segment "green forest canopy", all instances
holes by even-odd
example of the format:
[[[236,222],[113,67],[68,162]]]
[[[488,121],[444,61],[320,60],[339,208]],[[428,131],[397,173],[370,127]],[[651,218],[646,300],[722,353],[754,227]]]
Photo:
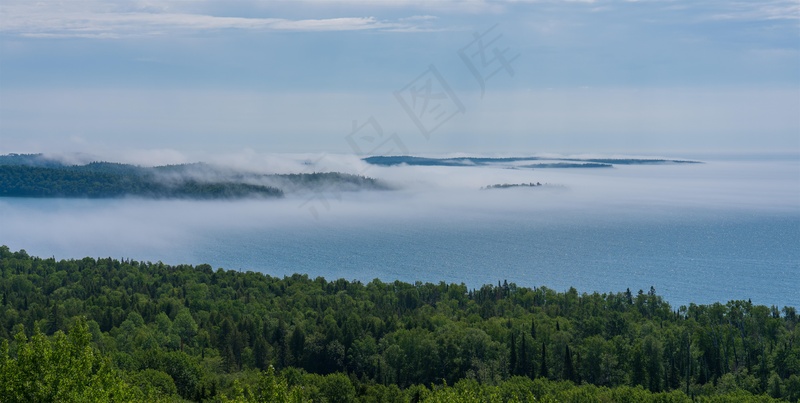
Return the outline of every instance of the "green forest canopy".
[[[544,287],[528,288],[505,282],[470,290],[462,284],[329,280],[296,274],[282,279],[258,273],[214,270],[208,265],[191,266],[109,259],[60,260],[39,258],[1,246],[0,251],[0,401],[364,401],[574,401],[770,401],[774,399],[797,401],[800,396],[800,329],[795,307],[765,307],[742,301],[673,308],[654,292],[580,293],[573,288],[561,293]]]
[[[282,197],[285,190],[385,190],[387,186],[372,178],[337,172],[313,172],[289,174],[262,174],[238,171],[200,163],[146,167],[108,162],[94,162],[83,165],[66,165],[46,158],[40,154],[10,154],[0,156],[0,197],[114,198],[130,196],[149,198],[220,199],[233,199],[259,197],[266,198]]]

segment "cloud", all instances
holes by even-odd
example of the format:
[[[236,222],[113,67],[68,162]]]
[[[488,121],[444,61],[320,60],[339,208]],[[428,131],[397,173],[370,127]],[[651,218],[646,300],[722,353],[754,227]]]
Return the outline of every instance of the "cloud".
[[[438,17],[430,15],[414,15],[416,16],[407,17],[399,19],[401,21],[427,21],[434,20],[438,19]]]
[[[99,161],[108,161],[143,166],[145,167],[187,163],[192,162],[186,154],[173,149],[108,149],[90,144],[84,139],[77,143],[85,150],[81,152],[55,151],[47,151],[43,152],[45,158],[63,163],[67,165],[82,165]]]
[[[176,259],[173,263],[195,262],[186,249],[195,248],[210,235],[243,230],[272,228],[283,234],[291,233],[292,228],[328,226],[334,228],[351,225],[375,226],[403,222],[423,225],[438,222],[485,224],[510,220],[534,223],[584,220],[648,220],[660,214],[688,217],[690,211],[717,214],[724,210],[745,213],[771,212],[797,214],[800,200],[796,192],[798,159],[764,162],[710,160],[705,164],[653,166],[620,166],[608,169],[554,169],[516,170],[486,167],[370,167],[364,173],[400,186],[398,191],[323,193],[313,200],[306,195],[287,195],[286,199],[265,201],[210,202],[125,200],[33,200],[0,199],[0,234],[5,244],[43,255],[57,254],[71,256],[134,256],[138,259],[159,259],[166,255]],[[249,153],[247,165],[259,166],[295,165],[304,156]],[[498,183],[527,183],[532,181],[565,186],[485,191],[481,187]],[[358,166],[359,162],[348,156],[326,156],[331,164]],[[240,163],[229,156],[219,156],[218,163]],[[316,206],[317,220],[308,210]]]
[[[726,9],[711,15],[708,19],[715,20],[747,20],[751,21],[788,20],[800,20],[800,4],[796,1],[775,0],[775,1],[743,2],[731,2]]]
[[[617,168],[512,170],[495,168],[401,167],[370,169],[366,174],[405,185],[403,191],[322,193],[318,198],[292,195],[280,200],[206,201],[0,199],[0,241],[14,250],[23,248],[35,256],[78,259],[88,256],[198,264],[207,263],[228,269],[255,270],[278,276],[299,272],[329,278],[436,281],[463,282],[474,288],[504,278],[525,286],[543,285],[564,290],[572,285],[584,291],[624,290],[650,287],[683,296],[669,298],[682,304],[702,293],[710,302],[727,298],[750,298],[776,304],[798,305],[789,281],[780,287],[763,279],[783,277],[797,268],[796,242],[800,204],[796,190],[799,160],[781,162],[711,161],[706,164],[655,166],[621,166]],[[519,183],[532,181],[563,184],[566,188],[547,187],[483,190],[478,187],[496,183]],[[698,271],[707,270],[706,277],[731,280],[691,284]],[[753,294],[751,283],[774,293]],[[257,162],[271,159],[254,153],[249,158]]]
[[[352,31],[365,30],[410,31],[426,29],[435,16],[415,16],[394,20],[380,20],[371,16],[299,19],[219,16],[211,14],[167,11],[171,8],[138,7],[133,9],[118,7],[104,3],[88,2],[69,2],[65,4],[44,2],[35,4],[13,3],[4,5],[0,14],[0,31],[25,37],[51,38],[62,37],[109,39],[125,37],[162,35],[177,31],[191,32],[229,29],[271,31]]]
[[[292,0],[291,2],[304,4],[310,6],[328,6],[332,5],[347,6],[355,6],[361,8],[368,7],[378,9],[413,9],[434,10],[442,12],[447,12],[463,14],[493,13],[504,12],[504,4],[512,1],[499,0],[439,0],[435,1],[425,0],[304,0],[296,1]]]
[[[236,7],[221,2],[189,1],[183,2],[169,1],[156,3],[147,1],[126,2],[85,0],[70,2],[43,1],[39,2],[7,1],[0,8],[0,32],[26,37],[45,38],[71,37],[78,38],[111,39],[127,37],[164,35],[176,32],[192,32],[230,29],[256,31],[294,31],[313,32],[377,30],[391,32],[434,32],[448,29],[437,25],[440,18],[427,12],[451,14],[507,14],[521,7],[551,7],[560,3],[568,7],[597,6],[596,0],[445,0],[433,2],[417,0],[381,1],[309,0],[294,2],[277,1],[265,3],[253,2],[237,2]],[[796,1],[778,0],[754,2],[735,2],[710,4],[680,1],[656,1],[646,2],[658,8],[662,4],[671,8],[690,9],[699,20],[751,21],[800,20],[800,5]],[[645,2],[604,2],[603,7],[630,7],[641,8]],[[284,18],[253,14],[276,14],[277,10],[314,18]],[[399,10],[412,15],[381,18],[364,13],[386,14],[388,9],[395,15]],[[320,17],[334,9],[352,14],[350,16]]]
[[[537,4],[582,3],[588,5],[602,4],[602,7],[593,7],[591,11],[604,10],[615,8],[619,10],[621,6],[635,7],[640,8],[647,5],[651,5],[666,10],[690,10],[698,16],[701,21],[714,20],[747,21],[788,20],[800,20],[800,4],[794,0],[737,1],[721,2],[674,0],[624,0],[612,1],[582,0],[496,0],[491,2],[498,5],[521,4]]]

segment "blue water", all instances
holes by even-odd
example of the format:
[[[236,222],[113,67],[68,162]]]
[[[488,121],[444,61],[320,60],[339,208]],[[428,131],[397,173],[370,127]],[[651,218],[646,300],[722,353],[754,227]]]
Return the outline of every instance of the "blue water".
[[[517,170],[470,168],[376,168],[368,173],[404,185],[404,191],[330,195],[327,205],[316,204],[318,217],[309,215],[310,199],[295,195],[279,201],[204,202],[124,200],[60,200],[0,199],[0,243],[38,256],[59,258],[112,257],[180,264],[210,263],[215,268],[256,271],[278,276],[300,273],[332,279],[463,283],[472,288],[505,280],[527,287],[545,286],[562,292],[573,286],[580,292],[648,291],[651,286],[676,308],[691,303],[705,304],[749,299],[758,304],[800,307],[800,158],[788,161],[720,162],[682,166],[626,167],[596,170]],[[495,183],[524,183],[541,180],[564,188],[481,191],[479,187]]]
[[[456,222],[430,220],[409,222],[388,221],[369,225],[321,226],[290,231],[255,230],[216,234],[194,252],[193,260],[212,263],[216,267],[257,271],[279,276],[299,272],[315,277],[355,279],[366,282],[376,277],[384,281],[462,282],[473,288],[504,280],[531,287],[543,285],[560,291],[574,286],[581,292],[607,292],[648,290],[651,285],[675,307],[691,303],[725,302],[735,299],[751,300],[758,304],[800,306],[800,215],[714,216],[690,215],[643,220],[580,220],[566,223],[549,220],[484,220]]]

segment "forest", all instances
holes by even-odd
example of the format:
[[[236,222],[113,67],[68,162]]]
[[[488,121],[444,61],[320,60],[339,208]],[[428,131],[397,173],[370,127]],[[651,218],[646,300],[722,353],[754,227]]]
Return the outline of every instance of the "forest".
[[[521,287],[506,281],[471,289],[463,284],[333,280],[299,274],[280,278],[260,273],[109,258],[57,259],[36,257],[1,246],[0,261],[0,401],[149,401],[260,402],[264,401],[321,402],[511,402],[533,401],[680,402],[798,401],[800,397],[800,328],[795,307],[767,307],[744,301],[673,307],[652,289],[606,293],[581,293],[573,288],[561,292],[543,287]]]
[[[0,166],[0,197],[54,197],[77,198],[114,198],[128,196],[152,198],[226,199],[258,196],[267,197],[280,197],[284,194],[279,188],[243,183],[223,182],[207,182],[195,180],[186,180],[172,183],[160,181],[149,176],[111,173],[89,170],[16,166]]]
[[[102,161],[79,165],[68,165],[48,159],[40,154],[9,154],[0,156],[0,197],[79,198],[107,198],[134,197],[164,199],[234,199],[260,197],[265,198],[283,197],[286,191],[384,190],[389,188],[373,178],[337,172],[314,172],[290,174],[262,174],[251,172],[243,172],[200,163],[146,167]]]
[[[386,166],[406,165],[411,166],[432,166],[469,167],[489,165],[500,166],[506,166],[513,163],[537,161],[552,161],[531,164],[515,165],[509,165],[518,168],[609,168],[618,165],[655,165],[678,164],[693,164],[702,163],[699,161],[676,159],[641,158],[571,158],[551,156],[545,157],[466,157],[434,158],[403,155],[401,156],[372,156],[363,158],[363,161],[373,165]]]
[[[545,186],[538,182],[535,183],[531,182],[529,183],[507,184],[509,183],[499,184],[490,185],[480,188],[484,190],[493,189],[504,189],[518,187],[534,187]]]

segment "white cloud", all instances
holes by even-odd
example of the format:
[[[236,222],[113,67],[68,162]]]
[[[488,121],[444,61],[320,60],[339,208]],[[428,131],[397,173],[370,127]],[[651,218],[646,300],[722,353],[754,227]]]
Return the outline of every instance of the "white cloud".
[[[78,2],[60,3],[44,2],[35,4],[15,3],[3,5],[0,14],[0,31],[28,37],[56,37],[111,38],[156,35],[177,31],[200,31],[229,29],[277,31],[338,31],[371,30],[411,31],[424,28],[436,17],[428,16],[416,16],[395,21],[381,20],[371,16],[299,19],[219,16],[209,14],[169,11],[170,7],[118,7],[113,4],[98,2]]]
[[[135,1],[131,2],[92,0],[63,2],[49,1],[32,2],[13,0],[0,4],[0,31],[27,37],[65,37],[110,39],[123,37],[161,35],[182,31],[188,32],[230,29],[274,31],[337,31],[380,30],[394,32],[422,32],[441,31],[439,18],[428,13],[463,14],[509,14],[516,8],[537,5],[572,4],[576,7],[591,6],[595,10],[605,7],[645,2],[580,0],[442,0],[438,1],[406,0],[387,1],[317,0],[254,2],[236,2],[235,6],[216,1]],[[663,3],[671,7],[690,9],[700,21],[717,20],[733,21],[750,20],[800,20],[800,4],[792,0],[772,0],[756,2],[692,2],[655,0],[648,3]],[[280,18],[276,10],[302,15],[309,18]],[[387,19],[373,16],[386,14],[388,9],[395,14],[402,12],[409,16],[396,16]],[[335,9],[352,15],[330,17],[324,13]],[[236,7],[259,11],[254,16],[252,12],[235,11]]]
[[[438,19],[438,17],[430,15],[417,15],[413,16],[399,19],[401,21],[427,21],[434,20]]]
[[[775,0],[773,1],[745,2],[732,2],[723,10],[709,17],[713,20],[800,20],[800,3],[793,0]]]
[[[474,14],[479,13],[494,13],[504,11],[504,3],[509,2],[504,0],[499,1],[493,0],[438,0],[434,1],[426,0],[303,0],[297,1],[293,0],[283,1],[286,2],[302,3],[308,5],[317,5],[326,6],[334,4],[336,5],[353,6],[361,8],[367,7],[374,8],[411,9],[411,8],[449,12]]]

